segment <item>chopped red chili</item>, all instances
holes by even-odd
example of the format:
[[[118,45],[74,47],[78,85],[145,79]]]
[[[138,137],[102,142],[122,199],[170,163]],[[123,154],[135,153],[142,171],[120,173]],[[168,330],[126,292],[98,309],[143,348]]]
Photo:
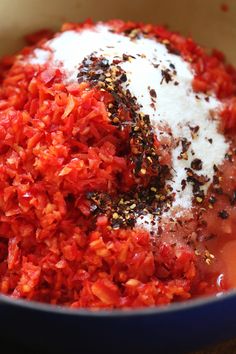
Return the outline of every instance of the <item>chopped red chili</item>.
[[[144,210],[159,214],[160,204],[167,207],[172,197],[172,191],[165,188],[163,181],[170,174],[171,156],[167,143],[164,148],[152,132],[148,116],[136,114],[137,101],[133,96],[123,96],[120,85],[128,79],[117,62],[113,63],[118,71],[111,80],[110,67],[105,58],[90,57],[83,60],[77,83],[69,84],[63,83],[63,73],[59,70],[22,63],[17,55],[1,59],[0,73],[0,291],[14,297],[76,307],[97,308],[118,308],[154,306],[187,299],[198,295],[215,293],[228,287],[226,283],[219,288],[216,280],[221,270],[210,249],[218,250],[216,240],[227,234],[231,238],[236,222],[234,206],[236,166],[235,156],[224,164],[223,177],[216,171],[215,183],[206,197],[201,194],[200,186],[207,182],[206,177],[197,175],[193,170],[201,171],[202,161],[196,158],[188,172],[188,179],[193,185],[196,207],[207,211],[199,216],[190,210],[179,222],[169,219],[164,228],[158,227],[158,237],[141,228],[134,228],[134,214]],[[115,32],[123,33],[134,40],[143,33],[165,44],[170,52],[180,55],[192,65],[195,75],[193,87],[196,92],[212,92],[226,104],[222,114],[222,128],[225,134],[236,132],[236,70],[226,63],[224,57],[216,50],[210,56],[190,38],[186,38],[163,27],[116,20],[109,22]],[[41,31],[27,37],[28,43],[34,46],[23,49],[22,55],[28,55],[40,43],[52,37],[51,31]],[[176,68],[170,63],[170,69],[162,70],[162,84],[167,84],[173,80],[172,71]],[[81,24],[64,24],[62,31],[93,27],[91,21]],[[183,151],[180,159],[186,159],[190,143],[182,141]],[[159,94],[150,87],[150,95],[154,101]],[[193,135],[198,133],[199,126],[190,128]],[[182,189],[186,189],[186,181],[182,180]],[[124,54],[123,61],[130,59]],[[209,270],[211,262],[215,265]],[[223,222],[220,226],[219,215]]]

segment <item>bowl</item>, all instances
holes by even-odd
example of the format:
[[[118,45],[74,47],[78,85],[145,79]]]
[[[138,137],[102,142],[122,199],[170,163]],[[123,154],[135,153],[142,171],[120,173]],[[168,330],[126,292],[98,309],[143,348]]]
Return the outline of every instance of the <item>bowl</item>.
[[[1,313],[0,330],[2,334],[12,339],[20,341],[33,348],[48,348],[50,352],[83,353],[119,353],[124,352],[149,353],[183,353],[200,347],[209,344],[236,336],[236,290],[219,296],[193,300],[183,303],[178,303],[165,307],[137,310],[92,312],[85,310],[75,310],[20,300],[15,300],[0,294],[0,309]],[[194,39],[208,48],[216,47],[226,53],[229,61],[236,64],[236,21],[236,1],[228,0],[229,11],[223,11],[224,7],[220,0],[171,0],[167,1],[149,0],[120,0],[115,2],[106,0],[59,0],[55,2],[40,0],[15,0],[7,1],[1,0],[0,5],[0,54],[6,54],[11,53],[23,46],[22,38],[26,34],[42,28],[50,28],[57,29],[65,21],[81,21],[89,17],[97,20],[115,18],[138,20],[169,25],[171,29],[179,31],[186,35],[191,35]]]

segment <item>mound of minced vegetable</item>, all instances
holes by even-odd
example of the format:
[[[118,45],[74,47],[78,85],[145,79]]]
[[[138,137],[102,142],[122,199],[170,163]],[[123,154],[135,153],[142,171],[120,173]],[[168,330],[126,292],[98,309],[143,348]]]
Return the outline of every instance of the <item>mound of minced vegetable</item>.
[[[137,114],[137,102],[129,91],[122,90],[122,85],[128,78],[117,62],[109,63],[103,58],[93,55],[78,64],[77,80],[65,80],[65,75],[59,64],[53,67],[49,60],[42,64],[28,60],[36,48],[43,48],[55,35],[48,31],[42,31],[27,37],[28,46],[15,55],[2,58],[0,67],[0,293],[14,297],[79,308],[133,308],[160,305],[224,291],[236,284],[236,276],[233,269],[233,259],[236,254],[236,238],[235,234],[236,218],[236,146],[235,142],[236,122],[236,70],[226,63],[223,55],[215,50],[210,56],[190,39],[159,26],[114,20],[107,23],[112,31],[135,40],[137,35],[145,36],[165,45],[169,52],[182,58],[189,63],[194,73],[192,85],[195,94],[214,95],[222,104],[218,129],[228,142],[230,147],[222,164],[215,167],[214,178],[205,195],[199,190],[204,181],[198,179],[192,171],[201,169],[201,161],[195,158],[187,182],[197,185],[193,207],[186,210],[175,223],[175,217],[165,217],[161,224],[152,229],[136,223],[136,219],[143,213],[159,214],[165,204],[171,209],[172,198],[165,184],[167,179],[171,179],[172,157],[172,143],[168,137],[161,139],[154,133],[148,115]],[[96,25],[88,21],[82,24],[64,24],[61,32],[90,30]],[[150,95],[153,102],[158,99],[158,92],[150,88]],[[170,84],[169,72],[163,72],[164,85]],[[195,126],[193,133],[198,133]],[[124,56],[122,60],[130,60]],[[183,154],[187,151],[186,145]]]

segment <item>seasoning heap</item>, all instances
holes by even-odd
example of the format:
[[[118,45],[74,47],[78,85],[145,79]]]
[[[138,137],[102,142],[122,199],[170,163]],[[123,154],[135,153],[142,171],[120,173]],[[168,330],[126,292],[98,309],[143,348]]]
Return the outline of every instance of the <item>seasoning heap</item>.
[[[113,201],[110,195],[89,194],[89,199],[94,202],[91,206],[92,210],[104,214],[104,213],[111,218],[111,224],[113,228],[124,227],[134,227],[137,215],[150,212],[159,216],[164,205],[171,200],[170,192],[165,189],[165,182],[168,177],[170,178],[170,168],[167,164],[161,165],[159,161],[159,143],[150,122],[150,117],[140,112],[140,106],[125,85],[127,78],[125,71],[119,65],[121,60],[113,60],[112,65],[103,57],[98,58],[93,54],[89,57],[84,59],[82,64],[79,68],[78,79],[78,83],[88,82],[91,86],[111,94],[111,103],[108,104],[108,117],[115,126],[122,130],[126,130],[129,136],[129,145],[127,153],[137,187],[126,194],[116,196]],[[156,96],[155,89],[150,89],[150,94],[152,101]],[[124,54],[122,58],[123,61],[129,60],[129,56]]]

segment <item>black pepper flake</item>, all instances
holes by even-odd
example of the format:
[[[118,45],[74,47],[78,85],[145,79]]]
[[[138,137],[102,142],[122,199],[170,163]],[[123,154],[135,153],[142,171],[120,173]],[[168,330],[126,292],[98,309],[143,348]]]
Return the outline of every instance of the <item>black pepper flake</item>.
[[[120,77],[121,82],[126,82],[127,81],[127,77],[125,73],[122,73],[122,75]]]
[[[156,106],[154,102],[153,101],[150,105],[150,107],[154,109],[155,110],[156,110]]]
[[[161,70],[162,78],[161,82],[159,83],[162,84],[163,84],[164,80],[167,84],[172,81],[172,76],[170,72],[170,69],[164,69],[166,70]]]
[[[236,203],[236,191],[234,191],[232,196],[230,198],[230,202],[232,206],[233,204],[233,207]]]
[[[190,181],[196,184],[200,184],[198,185],[202,186],[208,182],[209,182],[209,178],[203,175],[199,175],[194,172],[194,171],[189,168],[185,168],[186,172],[187,170],[188,181]]]
[[[199,126],[195,126],[193,127],[189,126],[190,132],[191,130],[191,135],[193,139],[196,137],[198,132],[200,128]]]
[[[136,59],[135,56],[129,55],[128,55],[124,53],[122,56],[124,62],[125,61],[130,61],[130,59]]]
[[[182,191],[186,188],[187,183],[185,179],[184,179],[181,181]]]
[[[213,184],[215,185],[219,185],[219,177],[216,175],[214,175],[213,178]]]
[[[65,201],[69,203],[74,203],[75,202],[75,198],[73,194],[71,193],[70,193],[65,197]]]
[[[129,56],[128,55],[124,53],[123,56],[122,56],[124,61],[128,61],[129,60]]]
[[[103,58],[100,63],[101,67],[106,68],[109,66],[109,61],[107,59]]]
[[[183,159],[184,160],[188,160],[188,153],[187,153],[189,148],[191,144],[192,143],[185,138],[182,138],[184,139],[180,139],[182,140],[180,141],[182,145],[182,150],[179,156],[178,157],[179,160]]]
[[[211,205],[215,204],[217,200],[214,196],[210,196],[209,200],[208,200],[210,204],[213,204]]]
[[[202,161],[200,159],[196,158],[191,162],[191,168],[198,171],[202,169]]]
[[[223,219],[227,219],[229,216],[228,212],[225,210],[221,210],[223,211],[219,211],[218,216]]]
[[[223,195],[223,189],[222,188],[218,186],[214,186],[214,192],[218,194],[219,195]]]
[[[133,40],[136,39],[140,38],[142,32],[141,29],[137,28],[133,27],[135,28],[131,28],[124,31],[123,33],[131,39]]]
[[[210,179],[205,176],[196,174],[193,170],[189,168],[185,168],[185,169],[187,173],[187,182],[191,183],[192,185],[193,190],[193,194],[197,203],[202,203],[205,197],[204,191],[200,188],[205,185],[209,180]]]
[[[226,159],[232,163],[233,161],[233,156],[232,152],[229,151],[229,152],[225,154],[225,159]]]
[[[167,41],[163,43],[165,44],[167,49],[170,54],[174,54],[179,56],[181,55],[180,51],[175,48]]]
[[[157,96],[156,91],[154,89],[150,89],[150,92],[149,90],[151,97],[156,98]]]
[[[217,237],[215,234],[210,234],[204,237],[205,242],[206,241],[209,241]]]

